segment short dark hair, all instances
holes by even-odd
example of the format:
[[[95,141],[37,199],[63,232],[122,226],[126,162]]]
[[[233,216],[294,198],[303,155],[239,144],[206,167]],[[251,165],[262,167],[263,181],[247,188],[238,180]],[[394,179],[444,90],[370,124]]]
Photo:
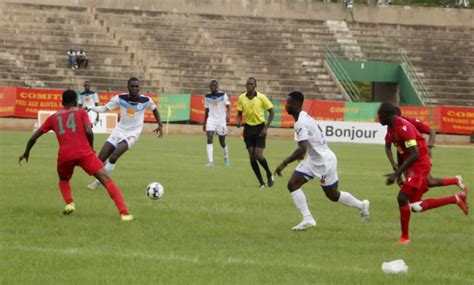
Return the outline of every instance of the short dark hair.
[[[215,83],[218,85],[219,84],[217,80],[215,79],[214,79],[210,81],[210,84]]]
[[[389,116],[393,116],[397,114],[396,108],[395,107],[392,103],[388,102],[382,102],[380,106],[378,112],[378,113],[382,113],[387,115]]]
[[[257,81],[255,77],[250,77],[246,80],[254,80],[255,86],[257,83]]]
[[[294,91],[288,94],[288,95],[293,101],[303,104],[304,100],[304,96],[302,92],[298,91]]]
[[[129,78],[127,82],[127,86],[131,84],[129,83],[132,81],[139,81],[139,79],[135,77],[130,77],[132,78]]]
[[[75,102],[77,99],[77,95],[75,91],[73,90],[65,90],[62,95],[62,104],[64,105],[68,105]]]

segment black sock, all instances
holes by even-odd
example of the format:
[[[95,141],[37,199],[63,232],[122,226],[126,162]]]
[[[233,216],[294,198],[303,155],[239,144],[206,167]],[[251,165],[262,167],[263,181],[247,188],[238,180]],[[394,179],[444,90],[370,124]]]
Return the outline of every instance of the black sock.
[[[273,175],[272,174],[270,170],[267,162],[265,158],[262,159],[257,161],[262,165],[262,166],[265,170],[267,175],[267,178],[269,178]]]
[[[264,182],[256,159],[252,159],[250,160],[251,166],[252,168],[259,181],[260,185],[265,183]]]

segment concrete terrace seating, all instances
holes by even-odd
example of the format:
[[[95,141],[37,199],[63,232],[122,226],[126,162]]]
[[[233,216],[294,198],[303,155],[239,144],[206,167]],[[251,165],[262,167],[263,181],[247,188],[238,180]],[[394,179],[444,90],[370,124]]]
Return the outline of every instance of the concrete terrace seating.
[[[358,42],[371,45],[384,45],[390,47],[400,47],[405,49],[416,68],[418,73],[429,90],[431,95],[432,104],[441,104],[467,106],[474,106],[474,46],[473,29],[467,28],[456,28],[421,26],[410,26],[361,23],[350,23],[349,27]]]
[[[0,8],[8,12],[0,14],[0,84],[63,88],[68,87],[78,88],[85,79],[92,79],[95,87],[104,90],[124,90],[126,79],[131,76],[140,77],[145,91],[173,93],[177,92],[204,93],[208,91],[208,84],[211,79],[219,79],[222,88],[234,97],[245,91],[245,79],[254,75],[258,80],[258,89],[273,98],[282,98],[291,90],[301,90],[311,98],[334,100],[345,100],[324,66],[324,45],[341,46],[341,33],[337,37],[325,21],[214,15],[155,11],[124,10],[114,9],[3,3]],[[351,42],[354,38],[361,48],[355,54],[362,52],[364,58],[376,60],[380,45],[390,53],[405,49],[430,92],[433,104],[474,105],[474,46],[472,29],[363,23],[348,23],[346,28]],[[72,70],[67,68],[66,52],[69,48],[84,49],[90,60],[90,67],[86,70]],[[387,56],[382,59],[394,61],[397,56]]]
[[[88,8],[5,3],[0,6],[5,12],[0,17],[0,85],[12,85],[51,88],[79,88],[85,79],[92,79],[94,87],[100,90],[125,91],[127,79],[132,76],[142,78],[142,85],[150,90],[156,86],[155,82],[148,79],[142,67],[134,65],[130,55],[114,40],[112,36],[96,24]],[[89,57],[89,69],[72,70],[67,67],[67,58],[66,53],[71,47],[75,50],[84,49]]]
[[[159,12],[128,11],[112,9],[97,9],[97,17],[141,56],[145,58],[151,72],[156,73],[165,92],[184,92],[203,93],[208,91],[208,83],[212,78],[220,79],[221,87],[234,96],[244,91],[246,77],[255,76],[258,80],[259,90],[274,98],[284,98],[289,91],[301,90],[313,98],[336,100],[344,99],[322,64],[323,46],[326,41],[334,41],[331,34],[321,21],[311,21],[257,18]]]

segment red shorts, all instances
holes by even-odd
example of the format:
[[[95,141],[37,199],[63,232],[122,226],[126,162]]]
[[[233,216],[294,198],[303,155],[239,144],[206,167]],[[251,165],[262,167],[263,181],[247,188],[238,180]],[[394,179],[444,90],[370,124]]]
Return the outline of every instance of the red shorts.
[[[408,195],[410,203],[421,201],[422,197],[429,189],[426,180],[430,173],[431,167],[431,162],[427,161],[418,161],[405,171],[405,181],[400,191],[401,192]]]
[[[92,175],[96,173],[104,167],[102,162],[94,153],[90,153],[81,157],[73,159],[68,159],[58,158],[57,165],[57,171],[59,176],[70,180],[73,174],[75,166],[80,166],[88,175]]]

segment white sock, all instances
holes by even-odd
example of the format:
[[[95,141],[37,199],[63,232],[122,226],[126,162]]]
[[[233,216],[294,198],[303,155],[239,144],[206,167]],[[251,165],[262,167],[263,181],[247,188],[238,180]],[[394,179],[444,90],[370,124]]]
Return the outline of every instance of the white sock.
[[[304,220],[307,219],[313,218],[311,213],[308,207],[305,195],[302,189],[300,188],[296,190],[292,192],[291,191],[292,198],[297,208],[300,212]]]
[[[112,174],[111,173],[114,169],[116,164],[113,164],[111,163],[107,160],[104,167],[105,169],[108,173],[108,174]],[[100,181],[96,179],[95,183],[98,185],[101,185]]]
[[[213,162],[213,144],[207,144],[207,150],[208,162]]]
[[[350,207],[354,207],[360,209],[362,208],[362,202],[356,198],[351,194],[348,192],[346,192],[340,191],[340,197],[338,201],[339,202]]]
[[[223,155],[225,159],[228,159],[228,146],[226,145],[223,149]]]
[[[117,164],[113,164],[107,161],[104,168],[105,168],[105,171],[106,169],[108,173],[111,174],[113,171],[116,165]]]

